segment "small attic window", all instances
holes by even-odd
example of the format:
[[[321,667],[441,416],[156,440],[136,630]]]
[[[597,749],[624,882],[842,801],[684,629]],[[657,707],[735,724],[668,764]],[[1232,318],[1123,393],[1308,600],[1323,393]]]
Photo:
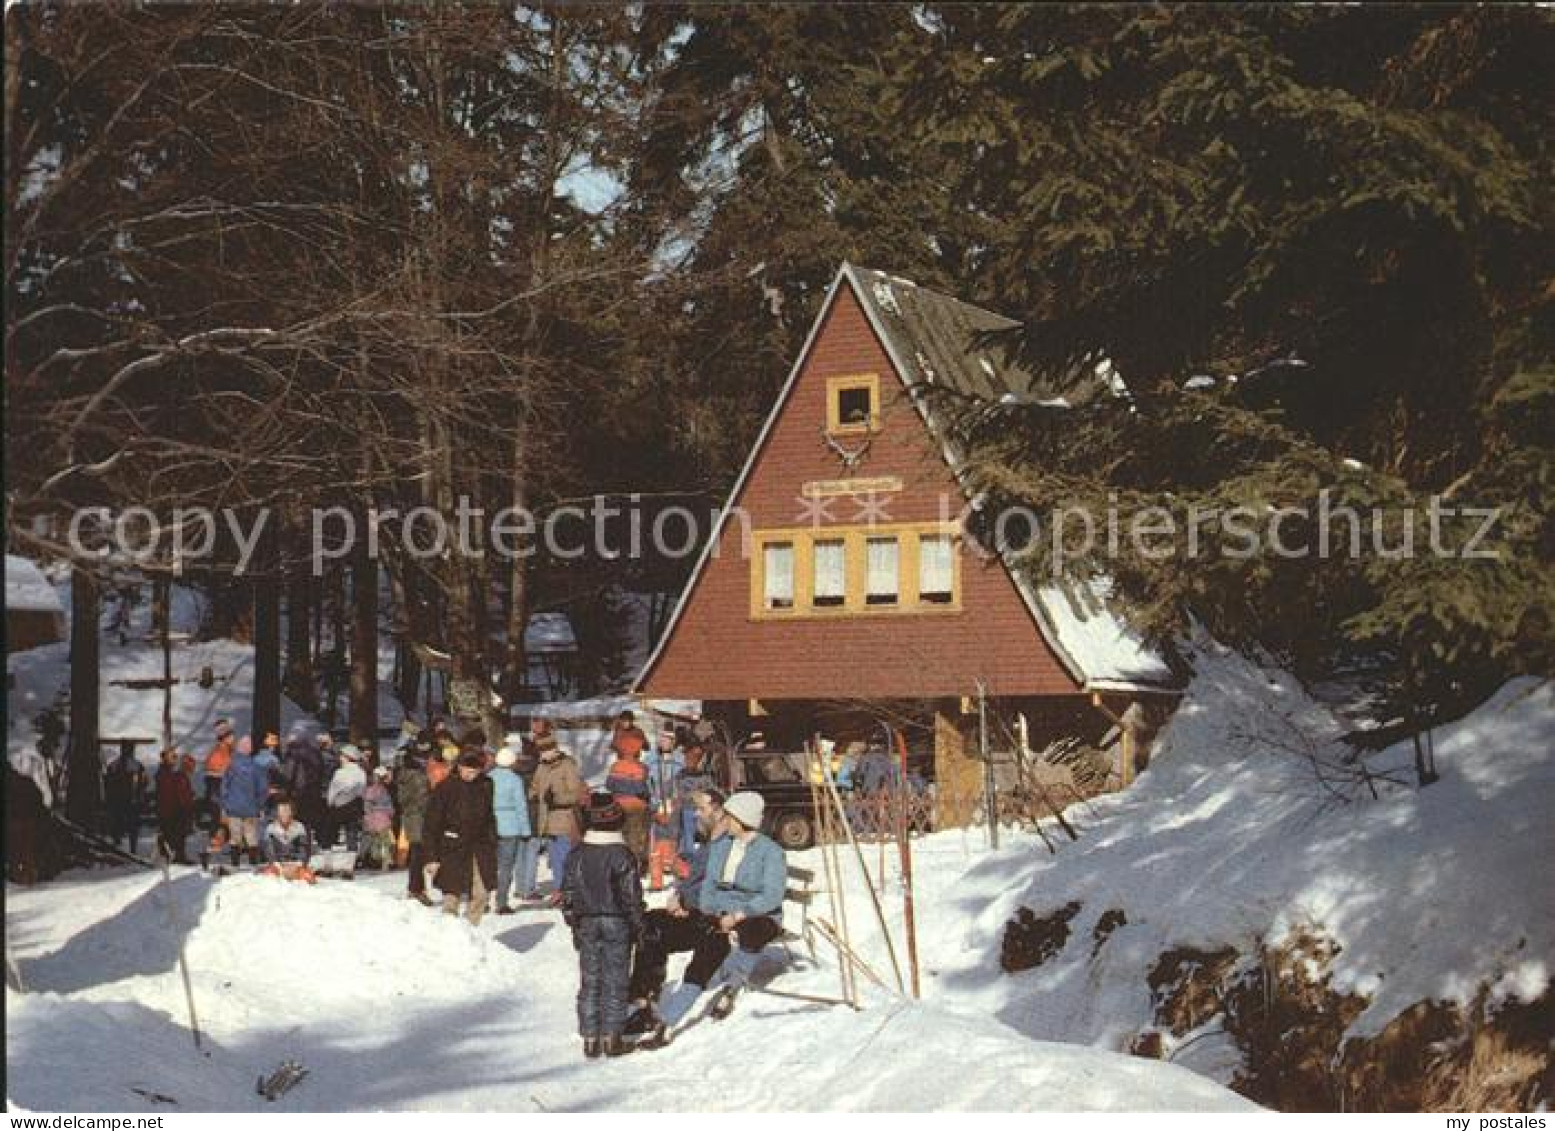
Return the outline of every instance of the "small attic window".
[[[827,396],[827,431],[834,434],[870,432],[879,429],[879,382],[876,373],[854,376],[832,378],[828,381]]]

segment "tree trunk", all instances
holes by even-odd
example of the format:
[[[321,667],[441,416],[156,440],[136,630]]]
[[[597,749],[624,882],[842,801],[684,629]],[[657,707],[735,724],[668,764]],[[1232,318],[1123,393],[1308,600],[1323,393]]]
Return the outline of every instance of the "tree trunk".
[[[265,733],[279,733],[281,725],[281,670],[280,581],[278,577],[274,537],[267,522],[258,554],[260,558],[257,575],[252,579],[254,628],[253,638],[255,662],[251,732],[254,736],[256,750]]]
[[[86,570],[77,567],[72,574],[72,609],[70,667],[70,737],[67,755],[68,781],[65,802],[67,816],[81,827],[95,831],[99,828],[102,806],[102,765],[99,747],[100,655],[100,590],[98,580]]]
[[[509,572],[509,598],[506,623],[506,641],[503,660],[502,686],[505,699],[510,705],[520,700],[528,681],[528,662],[525,639],[530,607],[528,576],[528,557],[522,553],[513,553]],[[516,513],[524,513],[529,501],[526,461],[527,457],[526,415],[521,407],[519,425],[514,431],[511,503]]]
[[[378,728],[378,568],[366,538],[358,538],[353,549],[352,562],[352,597],[349,726],[353,741],[376,740]]]
[[[301,707],[312,714],[318,710],[318,700],[310,641],[310,620],[314,582],[309,574],[301,567],[288,579],[286,606],[286,665],[284,685],[287,695]]]
[[[152,628],[162,654],[163,670],[161,741],[163,749],[173,746],[172,709],[173,684],[172,679],[171,641],[172,587],[171,577],[160,575],[153,580]]]

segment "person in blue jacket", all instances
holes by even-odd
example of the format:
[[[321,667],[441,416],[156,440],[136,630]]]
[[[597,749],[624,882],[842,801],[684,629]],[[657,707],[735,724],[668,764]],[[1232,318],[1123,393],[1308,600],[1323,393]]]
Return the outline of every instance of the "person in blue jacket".
[[[493,783],[493,805],[497,829],[497,884],[495,901],[497,913],[503,915],[513,914],[515,909],[509,897],[521,851],[532,836],[526,783],[514,769],[518,753],[508,745],[496,753],[495,765],[488,775]]]
[[[234,865],[239,865],[245,853],[250,863],[256,867],[260,861],[260,820],[269,794],[269,782],[265,770],[251,755],[251,741],[246,738],[239,743],[222,783],[221,804],[230,837],[230,848]]]
[[[704,990],[720,977],[723,983],[708,1013],[715,1019],[726,1018],[733,1010],[735,1000],[759,962],[761,951],[781,933],[781,916],[787,876],[786,859],[780,845],[760,832],[765,800],[755,792],[733,793],[724,803],[724,835],[709,843],[705,871],[698,897],[699,913],[707,928],[695,948],[680,986],[665,999],[657,1023],[642,1043],[645,1048],[661,1047],[668,1042],[670,1029],[687,1015]]]

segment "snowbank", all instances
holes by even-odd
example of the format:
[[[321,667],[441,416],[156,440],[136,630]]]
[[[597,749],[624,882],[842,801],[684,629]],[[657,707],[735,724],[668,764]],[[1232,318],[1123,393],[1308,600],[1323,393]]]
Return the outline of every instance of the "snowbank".
[[[5,606],[7,610],[63,614],[64,606],[55,588],[48,580],[37,565],[29,559],[8,553],[5,557]]]
[[[1236,654],[1208,647],[1193,657],[1197,675],[1147,770],[1132,789],[1069,811],[1083,827],[1078,843],[1063,842],[1056,856],[1026,840],[977,864],[956,882],[956,899],[974,916],[963,938],[930,940],[932,960],[944,964],[933,993],[982,1001],[1006,1021],[1032,1036],[1118,1047],[1152,1019],[1146,972],[1172,947],[1253,949],[1261,941],[1275,945],[1310,927],[1339,944],[1331,967],[1334,988],[1370,999],[1347,1035],[1371,1036],[1411,1004],[1428,998],[1465,1006],[1481,986],[1526,1002],[1548,987],[1550,955],[1555,954],[1555,902],[1548,897],[1547,864],[1555,849],[1548,808],[1555,781],[1555,686],[1526,679],[1511,682],[1471,716],[1437,732],[1437,785],[1383,787],[1382,798],[1337,801],[1315,780],[1308,756],[1335,754],[1339,725],[1286,674],[1261,669]],[[1064,950],[1035,970],[1001,976],[994,961],[1006,921],[1023,905],[1042,915],[1073,901],[1082,904]],[[1116,908],[1127,918],[1100,946],[1093,935],[1101,915]],[[1413,758],[1407,743],[1371,760],[1403,771]]]

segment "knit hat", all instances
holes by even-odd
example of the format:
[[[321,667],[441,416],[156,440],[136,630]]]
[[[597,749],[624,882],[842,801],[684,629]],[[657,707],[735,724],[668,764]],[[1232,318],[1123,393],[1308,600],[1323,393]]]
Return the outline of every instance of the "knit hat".
[[[604,831],[617,831],[623,827],[625,819],[624,811],[612,795],[607,793],[594,793],[590,796],[587,814],[589,828]]]
[[[361,757],[361,752],[354,744],[346,743],[339,748],[339,754],[341,758],[352,761],[358,761]]]
[[[510,768],[516,764],[518,755],[511,747],[505,747],[498,751],[495,758],[496,763],[499,767]]]
[[[764,813],[765,803],[764,799],[760,794],[749,791],[741,791],[730,796],[725,800],[723,808],[726,814],[733,817],[742,825],[749,829],[759,830]]]
[[[506,733],[504,737],[504,746],[516,752],[521,752],[524,744],[524,735],[517,731]]]

